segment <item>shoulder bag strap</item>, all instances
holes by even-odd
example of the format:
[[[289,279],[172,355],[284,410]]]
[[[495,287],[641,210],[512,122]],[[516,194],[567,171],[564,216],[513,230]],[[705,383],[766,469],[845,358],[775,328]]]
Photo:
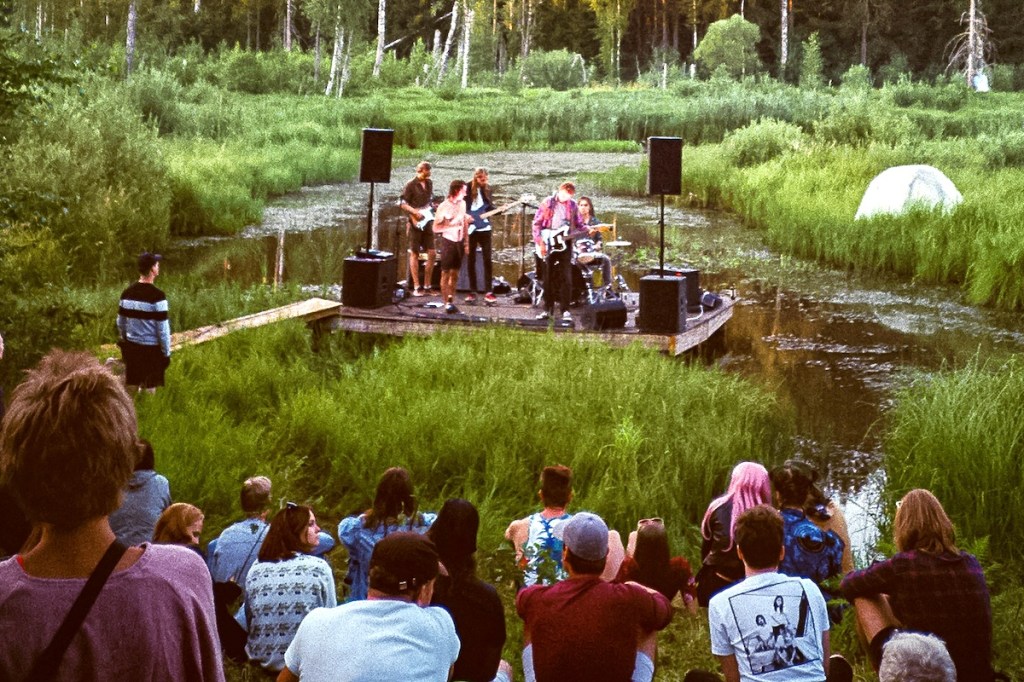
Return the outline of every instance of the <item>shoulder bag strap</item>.
[[[31,682],[41,682],[53,679],[56,675],[60,663],[70,643],[85,619],[104,585],[118,562],[126,550],[125,546],[115,540],[108,548],[87,581],[49,645],[38,657],[27,679]]]

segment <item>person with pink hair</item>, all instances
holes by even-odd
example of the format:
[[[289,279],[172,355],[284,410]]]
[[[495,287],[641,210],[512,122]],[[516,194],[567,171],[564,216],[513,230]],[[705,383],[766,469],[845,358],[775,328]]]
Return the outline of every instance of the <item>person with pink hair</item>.
[[[764,466],[753,462],[740,462],[732,471],[727,492],[711,502],[702,520],[701,531],[703,539],[701,551],[702,566],[696,577],[698,603],[705,608],[714,594],[744,577],[744,566],[737,553],[734,538],[734,531],[737,519],[746,510],[761,504],[771,504],[771,490],[769,474]]]

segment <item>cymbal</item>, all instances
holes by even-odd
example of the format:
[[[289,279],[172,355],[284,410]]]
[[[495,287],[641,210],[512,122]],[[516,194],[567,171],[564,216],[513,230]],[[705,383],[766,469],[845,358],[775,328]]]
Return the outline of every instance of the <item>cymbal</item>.
[[[613,241],[609,241],[603,242],[604,246],[613,247],[624,247],[631,246],[632,242],[624,240],[615,240]]]
[[[598,223],[599,224],[587,225],[587,229],[604,229],[602,230],[613,229],[615,226],[612,224]]]

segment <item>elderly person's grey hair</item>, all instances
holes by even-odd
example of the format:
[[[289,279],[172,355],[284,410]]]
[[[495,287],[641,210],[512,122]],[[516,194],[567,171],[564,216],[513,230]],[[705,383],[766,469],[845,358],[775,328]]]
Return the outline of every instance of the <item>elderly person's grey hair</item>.
[[[879,672],[879,682],[957,682],[956,669],[943,641],[934,635],[911,632],[902,632],[894,635],[883,647],[883,654]]]

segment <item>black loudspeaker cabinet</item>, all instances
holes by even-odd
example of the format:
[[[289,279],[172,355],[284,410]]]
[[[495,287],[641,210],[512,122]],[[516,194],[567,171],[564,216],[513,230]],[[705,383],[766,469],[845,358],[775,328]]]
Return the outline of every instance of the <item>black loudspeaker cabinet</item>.
[[[681,195],[681,165],[682,139],[677,137],[649,137],[648,142],[649,163],[648,178],[648,195]]]
[[[365,128],[362,132],[362,138],[360,172],[360,182],[389,183],[391,174],[393,139],[394,131],[390,129],[379,129]]]
[[[362,308],[377,308],[391,303],[397,275],[396,259],[394,255],[389,254],[376,257],[352,256],[345,259],[343,269],[342,301],[344,306]]]
[[[581,328],[593,330],[619,329],[625,326],[627,318],[627,311],[625,303],[620,299],[605,299],[586,305],[580,318]]]
[[[468,260],[471,256],[475,256],[476,260],[476,273],[477,287],[485,292],[490,288],[489,283],[484,283],[483,254],[482,250],[478,250],[473,254],[464,254],[461,267],[456,286],[457,291],[463,291],[467,292],[470,290],[468,272]]]
[[[702,292],[700,284],[700,270],[691,268],[681,267],[666,265],[663,269],[653,268],[647,274],[680,277],[686,279],[686,297],[690,311],[699,311],[701,300]]]
[[[678,277],[649,275],[640,279],[640,295],[637,325],[641,332],[660,334],[678,334],[686,329],[686,279]]]

